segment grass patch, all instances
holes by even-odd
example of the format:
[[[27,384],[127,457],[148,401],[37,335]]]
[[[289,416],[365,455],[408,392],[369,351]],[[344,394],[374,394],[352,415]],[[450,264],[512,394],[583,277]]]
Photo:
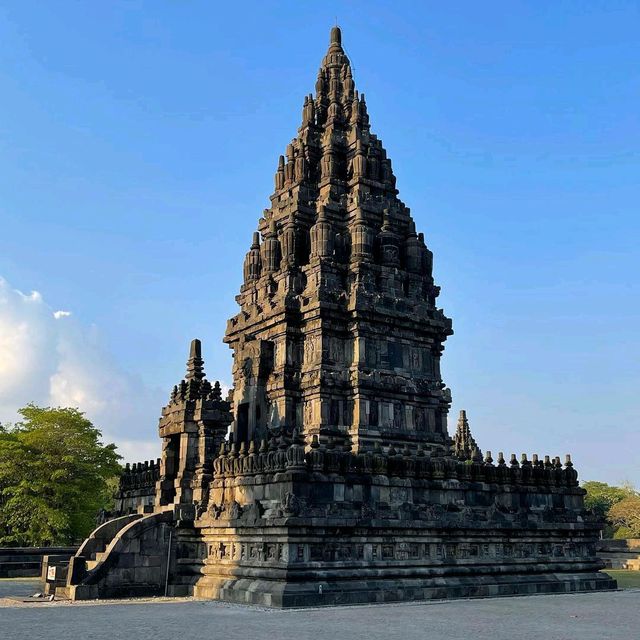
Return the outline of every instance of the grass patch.
[[[623,589],[636,588],[640,588],[640,571],[622,570],[614,570],[610,569],[605,572],[617,581],[619,588]]]

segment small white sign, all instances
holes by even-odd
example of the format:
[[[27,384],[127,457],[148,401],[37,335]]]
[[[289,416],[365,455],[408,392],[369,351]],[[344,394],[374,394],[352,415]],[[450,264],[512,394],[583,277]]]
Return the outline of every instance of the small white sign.
[[[51,566],[47,568],[47,580],[50,581],[55,581],[56,577],[56,571],[57,567],[55,566]]]

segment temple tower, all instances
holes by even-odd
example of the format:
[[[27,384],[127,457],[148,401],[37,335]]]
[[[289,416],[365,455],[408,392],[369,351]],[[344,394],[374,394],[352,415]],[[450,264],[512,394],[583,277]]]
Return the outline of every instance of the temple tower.
[[[228,322],[225,340],[234,351],[234,436],[237,441],[256,440],[296,428],[309,444],[316,434],[322,443],[331,439],[359,450],[372,449],[376,443],[441,450],[449,444],[445,422],[451,399],[439,372],[444,340],[452,333],[451,322],[435,304],[439,291],[432,278],[432,256],[404,203],[399,198],[391,163],[380,139],[371,130],[365,97],[355,89],[350,63],[341,45],[340,28],[332,28],[329,47],[318,73],[314,94],[304,97],[301,126],[278,162],[270,207],[264,211],[244,263],[244,281],[237,299],[241,311]]]
[[[203,492],[211,475],[213,456],[226,436],[228,426],[231,421],[230,404],[223,400],[219,381],[212,385],[206,378],[200,340],[195,339],[191,342],[185,377],[173,388],[168,404],[163,408],[158,427],[159,435],[162,440],[162,454],[159,477],[156,488],[155,503],[158,508],[164,508],[168,505],[189,505],[207,498]]]
[[[259,222],[244,262],[238,314],[229,321],[225,338],[234,354],[232,402],[222,400],[220,387],[206,382],[199,340],[192,343],[186,373],[162,411],[159,427],[164,449],[160,466],[138,465],[123,476],[119,502],[128,512],[95,530],[71,560],[64,595],[72,599],[142,595],[186,595],[273,607],[294,607],[608,589],[616,587],[596,555],[596,541],[604,523],[587,510],[571,457],[531,456],[482,456],[462,411],[453,441],[447,436],[445,419],[451,400],[440,374],[440,355],[452,324],[435,305],[438,292],[432,277],[432,255],[398,194],[391,164],[379,139],[371,131],[365,98],[357,93],[338,27],[334,28],[318,75],[315,95],[304,98],[301,128],[278,161],[271,204]],[[133,504],[143,513],[129,513]]]

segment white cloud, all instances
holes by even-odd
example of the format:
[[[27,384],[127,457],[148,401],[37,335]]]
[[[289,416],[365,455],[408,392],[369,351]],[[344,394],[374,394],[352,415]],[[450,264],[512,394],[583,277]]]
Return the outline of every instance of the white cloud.
[[[0,277],[0,421],[14,421],[17,416],[17,409],[30,402],[42,405],[79,407],[103,432],[105,441],[116,441],[126,461],[135,461],[157,457],[160,451],[160,441],[155,436],[156,423],[166,395],[160,390],[149,388],[138,375],[124,370],[113,361],[95,326],[86,327],[74,319],[70,311],[53,311],[37,291],[26,294],[12,288],[6,280]]]

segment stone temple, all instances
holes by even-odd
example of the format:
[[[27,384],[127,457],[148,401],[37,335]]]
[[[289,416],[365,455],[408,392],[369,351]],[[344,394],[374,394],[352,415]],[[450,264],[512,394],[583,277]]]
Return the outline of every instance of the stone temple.
[[[379,138],[372,132],[364,94],[357,92],[339,28],[335,26],[312,93],[304,98],[301,126],[277,164],[274,190],[244,260],[238,314],[229,320],[224,340],[233,351],[233,389],[225,400],[218,385],[206,381],[199,340],[192,343],[185,378],[174,388],[160,418],[161,460],[128,467],[121,481],[116,514],[93,532],[72,560],[61,594],[74,599],[171,594],[281,607],[592,590],[616,588],[594,551],[601,525],[586,509],[571,458],[511,456],[480,454],[463,411],[452,439],[446,429],[451,397],[439,371],[443,345],[452,332],[451,322],[436,305],[439,292],[432,275],[433,256],[398,193],[392,164]]]

